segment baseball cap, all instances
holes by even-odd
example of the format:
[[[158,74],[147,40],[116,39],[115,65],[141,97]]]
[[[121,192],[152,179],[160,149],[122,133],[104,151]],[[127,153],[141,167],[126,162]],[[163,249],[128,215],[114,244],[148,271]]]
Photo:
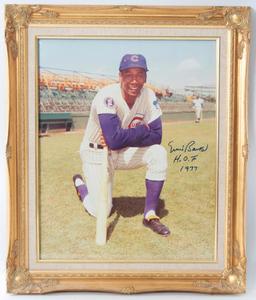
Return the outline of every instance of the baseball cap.
[[[142,68],[147,72],[148,70],[146,60],[144,56],[140,54],[127,54],[123,56],[121,61],[120,64],[119,71],[122,71],[126,69],[133,68]]]

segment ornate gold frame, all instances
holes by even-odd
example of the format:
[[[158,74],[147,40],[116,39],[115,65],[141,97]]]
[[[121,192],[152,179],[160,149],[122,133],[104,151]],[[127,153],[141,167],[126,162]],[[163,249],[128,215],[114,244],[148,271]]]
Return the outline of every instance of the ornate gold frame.
[[[5,13],[6,19],[6,41],[8,53],[9,73],[9,131],[6,152],[8,163],[10,186],[9,215],[10,219],[9,232],[9,252],[7,262],[7,281],[8,291],[15,294],[36,293],[44,293],[56,291],[81,290],[91,291],[95,290],[117,292],[128,294],[153,291],[187,291],[213,293],[241,293],[245,291],[246,271],[245,238],[244,228],[245,218],[245,184],[246,164],[248,152],[247,135],[247,103],[248,63],[250,36],[250,23],[249,19],[250,9],[246,7],[163,7],[121,6],[91,6],[7,5]],[[229,154],[229,201],[225,213],[229,221],[228,231],[226,267],[220,272],[170,272],[134,272],[126,271],[114,272],[106,271],[86,272],[71,270],[65,271],[29,270],[28,231],[28,126],[28,68],[27,64],[28,46],[28,27],[39,26],[76,26],[80,25],[95,26],[131,26],[135,27],[160,26],[180,28],[189,27],[222,28],[228,31],[232,37],[229,45],[231,53],[231,64],[229,72],[232,98],[230,119],[232,130],[228,139],[232,148]]]

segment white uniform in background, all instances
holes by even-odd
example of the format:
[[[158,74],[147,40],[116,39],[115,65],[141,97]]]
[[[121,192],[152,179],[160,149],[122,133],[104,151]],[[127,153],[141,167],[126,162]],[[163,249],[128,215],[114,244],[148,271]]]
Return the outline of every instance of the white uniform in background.
[[[199,98],[195,99],[192,101],[194,110],[195,110],[196,120],[196,122],[200,122],[202,111],[204,103],[204,100],[202,98]]]

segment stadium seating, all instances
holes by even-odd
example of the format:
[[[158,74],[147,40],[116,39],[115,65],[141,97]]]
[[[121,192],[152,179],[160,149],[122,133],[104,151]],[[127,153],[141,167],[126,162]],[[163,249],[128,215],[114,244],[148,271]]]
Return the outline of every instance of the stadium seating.
[[[44,87],[40,89],[40,112],[54,113],[58,112],[63,113],[67,112],[72,113],[80,112],[82,113],[91,111],[90,110],[91,103],[96,93],[96,90],[74,90],[68,91],[62,90],[54,90]],[[170,97],[163,97],[159,99],[159,103],[161,107],[162,111],[169,112],[187,112],[191,111],[192,106],[190,102],[186,101],[184,95],[179,94],[175,94]],[[207,101],[206,100],[204,110],[215,110],[215,103]]]
[[[90,110],[91,102],[96,92],[94,91],[65,91],[53,90],[46,88],[40,88],[40,112],[85,112]]]

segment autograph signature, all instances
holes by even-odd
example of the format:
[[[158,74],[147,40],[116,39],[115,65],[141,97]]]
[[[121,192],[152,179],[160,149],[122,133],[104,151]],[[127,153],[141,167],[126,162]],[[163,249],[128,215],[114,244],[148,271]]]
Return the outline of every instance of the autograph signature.
[[[179,151],[182,152],[186,153],[187,152],[206,152],[208,149],[208,144],[204,145],[196,145],[196,141],[192,140],[185,144],[184,144],[180,147],[174,146],[174,140],[173,140],[168,143],[169,148],[169,152],[171,153]]]
[[[174,164],[178,164],[180,168],[179,171],[181,172],[185,172],[183,171],[189,172],[193,171],[196,172],[199,168],[198,164],[201,153],[208,151],[208,147],[209,148],[208,144],[203,145],[198,144],[195,140],[192,140],[180,146],[175,145],[175,144],[174,140],[172,140],[168,143],[169,149],[169,153],[175,155],[172,162]]]

